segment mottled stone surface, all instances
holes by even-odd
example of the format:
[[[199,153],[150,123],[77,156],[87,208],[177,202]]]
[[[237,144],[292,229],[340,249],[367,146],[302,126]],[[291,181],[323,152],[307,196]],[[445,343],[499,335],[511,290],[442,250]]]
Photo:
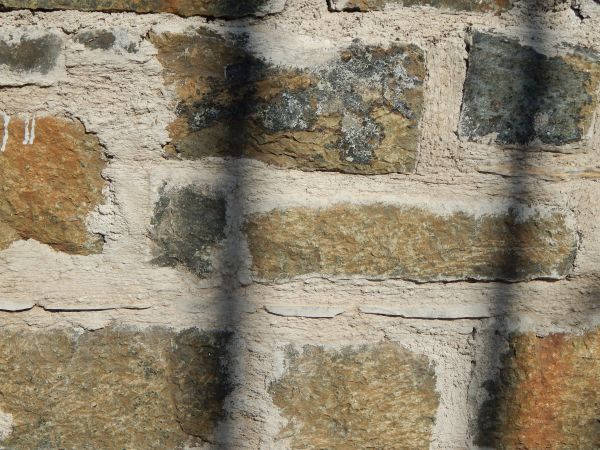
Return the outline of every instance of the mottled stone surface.
[[[75,35],[74,40],[79,43],[83,44],[87,48],[93,50],[103,50],[122,49],[129,53],[133,53],[139,51],[139,45],[135,42],[131,42],[125,32],[118,30],[110,30],[96,29],[94,30],[85,30]]]
[[[416,355],[394,344],[380,344],[358,348],[345,348],[339,351],[328,350],[315,346],[306,346],[300,354],[290,349],[287,369],[281,379],[271,384],[269,391],[274,403],[289,422],[280,434],[291,439],[291,449],[391,449],[395,448],[418,449],[428,449],[438,403],[433,370],[425,357]]]
[[[151,36],[152,42],[157,46],[166,82],[174,88],[179,100],[176,111],[178,118],[169,128],[172,139],[170,151],[184,158],[195,159],[210,156],[245,156],[283,167],[307,170],[324,170],[365,173],[410,172],[415,168],[419,137],[419,126],[423,105],[424,55],[416,46],[393,45],[387,49],[354,43],[340,54],[336,61],[310,70],[275,67],[254,57],[245,50],[243,40],[227,40],[211,32],[200,29],[194,34],[164,34]]]
[[[155,206],[152,222],[151,238],[155,247],[154,251],[155,255],[153,262],[158,265],[175,267],[180,266],[184,267],[201,277],[209,276],[213,269],[213,260],[225,237],[226,217],[226,204],[224,198],[218,198],[206,194],[198,187],[192,185],[168,191],[162,190],[158,201]]]
[[[224,418],[223,399],[232,391],[228,380],[226,347],[230,336],[225,333],[206,334],[192,328],[178,333],[156,328],[144,331],[110,328],[81,334],[63,331],[1,331],[0,336],[0,411],[12,415],[14,423],[11,435],[1,443],[4,449],[170,449],[181,448],[183,444],[212,439],[215,425]]]
[[[36,117],[35,123],[18,118],[11,118],[7,131],[2,127],[3,121],[0,115],[0,142],[3,136],[7,137],[5,151],[0,153],[0,249],[19,239],[34,239],[61,251],[77,254],[99,253],[104,243],[102,237],[88,232],[86,222],[88,216],[96,206],[104,202],[103,188],[106,184],[101,175],[105,162],[102,149],[96,136],[87,133],[80,122],[64,118],[46,117]],[[28,139],[24,145],[26,132]]]
[[[480,1],[474,0],[328,0],[330,10],[335,11],[364,11],[383,10],[387,5],[416,6],[430,6],[442,9],[461,11],[490,12],[504,12],[512,7],[512,0],[484,0]]]
[[[227,18],[234,18],[259,13],[272,13],[282,11],[283,1],[276,2],[271,8],[268,0],[246,0],[242,1],[234,0],[0,0],[0,7],[10,9],[41,9],[45,10],[70,9],[88,11],[128,11],[140,13],[172,13],[187,17],[198,15]]]
[[[589,50],[581,48],[569,48],[566,55],[548,57],[527,46],[521,46],[517,40],[496,35],[476,32],[472,37],[459,130],[461,137],[468,140],[523,145],[535,143],[553,146],[564,145],[582,140],[589,130],[597,103],[597,91],[600,81],[600,57]]]
[[[505,279],[510,280],[522,280],[536,278],[560,278],[568,274],[574,260],[577,242],[575,232],[566,224],[564,216],[556,212],[547,216],[535,215],[520,221],[514,214],[473,216],[466,213],[458,212],[444,216],[414,207],[397,207],[379,204],[362,206],[342,204],[326,209],[295,208],[251,215],[247,220],[246,228],[254,273],[261,279],[278,279],[313,273],[333,275],[357,275],[381,277],[395,277],[419,281],[472,279],[481,280]]]
[[[491,397],[480,410],[478,445],[501,449],[522,449],[526,450],[543,449],[555,450],[564,449],[600,449],[600,329],[581,335],[552,334],[544,337],[529,334],[512,336],[510,340],[510,352],[503,357],[503,367],[497,380],[489,381],[485,386]]]
[[[59,36],[51,33],[46,33],[38,35],[34,35],[23,33],[17,38],[12,36],[0,38],[0,67],[15,72],[37,72],[44,75],[47,74],[56,67],[61,50],[62,44],[61,40]]]

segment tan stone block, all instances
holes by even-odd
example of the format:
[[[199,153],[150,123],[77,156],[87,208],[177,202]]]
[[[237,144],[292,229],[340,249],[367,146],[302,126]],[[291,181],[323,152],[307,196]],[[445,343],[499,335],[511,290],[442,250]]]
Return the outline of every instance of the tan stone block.
[[[281,379],[271,384],[269,391],[274,402],[288,422],[280,436],[290,437],[292,449],[359,449],[368,448],[395,449],[399,448],[428,449],[439,400],[435,387],[435,374],[427,358],[412,353],[397,345],[387,343],[357,348],[345,348],[341,350],[328,350],[315,346],[306,346],[300,354],[291,349],[286,370]]]
[[[470,279],[477,280],[523,280],[535,278],[561,278],[568,274],[574,261],[577,245],[576,234],[560,213],[540,214],[521,219],[510,213],[476,216],[463,212],[442,215],[414,207],[401,207],[379,204],[361,206],[346,204],[340,204],[326,209],[295,208],[250,215],[247,220],[246,229],[252,260],[252,268],[257,277],[273,280],[313,273],[342,276],[390,277],[421,281],[454,280]]]

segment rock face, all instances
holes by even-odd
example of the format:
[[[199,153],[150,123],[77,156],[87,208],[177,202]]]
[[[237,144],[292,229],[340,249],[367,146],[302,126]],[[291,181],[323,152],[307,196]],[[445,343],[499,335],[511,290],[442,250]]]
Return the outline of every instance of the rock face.
[[[198,15],[227,18],[243,17],[247,15],[280,12],[283,8],[285,0],[274,2],[267,0],[252,0],[242,1],[220,0],[0,0],[0,7],[11,9],[43,9],[47,10],[66,9],[89,11],[128,11],[140,13],[172,13],[187,17]]]
[[[514,214],[474,216],[459,212],[446,216],[442,216],[414,207],[403,208],[379,204],[364,206],[341,204],[328,209],[296,208],[252,215],[247,222],[246,229],[255,273],[259,278],[278,279],[313,273],[336,275],[355,275],[404,278],[417,281],[458,280],[464,279],[491,280],[497,279],[520,280],[535,278],[560,278],[568,274],[574,260],[577,242],[575,232],[568,227],[563,216],[557,213],[546,216],[536,215],[520,221]]]
[[[600,83],[600,57],[589,50],[581,48],[570,48],[567,55],[549,57],[537,52],[532,48],[520,45],[517,40],[494,35],[476,32],[472,38],[459,131],[462,138],[472,141],[494,142],[499,144],[520,145],[535,144],[551,146],[559,146],[581,141],[588,133],[597,103],[597,90]]]
[[[104,201],[103,190],[105,183],[101,175],[106,162],[97,137],[87,133],[80,122],[63,118],[45,117],[27,119],[11,118],[0,137],[5,144],[0,156],[0,250],[19,239],[34,239],[61,251],[76,254],[99,253],[104,243],[101,237],[88,232],[86,225],[87,218],[97,205]]]
[[[433,424],[438,405],[438,396],[435,390],[435,376],[426,358],[412,353],[398,346],[390,344],[381,344],[372,347],[346,348],[339,351],[325,350],[320,347],[308,346],[299,354],[292,351],[288,361],[288,368],[282,378],[271,385],[269,390],[275,404],[289,422],[281,434],[291,438],[291,448],[319,449],[376,448],[397,448],[428,449]]]
[[[579,336],[560,334],[554,334],[541,338],[531,334],[513,336],[510,341],[510,352],[504,356],[504,365],[498,380],[489,382],[486,387],[492,397],[483,404],[479,419],[479,434],[477,445],[505,449],[511,448],[527,449],[585,449],[600,448],[600,423],[598,417],[600,406],[600,329]]]
[[[2,443],[3,448],[122,449],[126,448],[171,449],[211,439],[216,423],[224,417],[223,400],[231,392],[226,365],[226,347],[230,336],[225,333],[209,334],[190,329],[176,334],[168,330],[155,328],[145,331],[111,328],[79,335],[66,331],[36,332],[3,330],[0,336],[0,413],[13,415],[13,430]]]
[[[30,72],[34,71],[42,74],[46,74],[52,70],[56,65],[58,56],[61,50],[61,40],[56,34],[45,34],[37,37],[22,35],[18,41],[0,40],[0,66],[5,66],[9,69],[18,72]]]
[[[415,167],[419,138],[419,126],[423,105],[424,55],[418,47],[393,45],[386,49],[354,43],[326,67],[316,67],[312,70],[276,67],[256,58],[245,50],[243,42],[227,40],[211,32],[201,29],[192,34],[169,34],[153,35],[152,41],[158,49],[158,57],[164,67],[165,81],[175,89],[179,102],[176,110],[178,118],[169,128],[172,139],[171,151],[184,158],[195,159],[210,156],[244,156],[258,159],[281,167],[361,173],[411,172]]]
[[[461,11],[488,12],[502,12],[512,8],[512,0],[485,0],[481,1],[461,0],[328,0],[330,10],[335,11],[365,11],[382,10],[388,5],[398,4],[406,7],[413,6],[430,6],[442,9]]]
[[[202,278],[208,276],[213,270],[213,255],[219,248],[225,237],[226,217],[226,204],[224,198],[216,198],[203,193],[200,188],[193,186],[186,187],[167,192],[163,191],[156,205],[152,222],[151,238],[155,245],[155,254],[154,263],[164,266],[183,266]]]

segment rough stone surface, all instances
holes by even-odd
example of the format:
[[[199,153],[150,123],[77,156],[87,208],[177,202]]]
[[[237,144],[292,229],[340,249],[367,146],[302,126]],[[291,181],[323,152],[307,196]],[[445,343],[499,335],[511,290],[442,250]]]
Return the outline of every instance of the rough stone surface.
[[[78,335],[68,331],[32,332],[2,330],[0,344],[0,411],[13,417],[12,433],[2,442],[3,448],[123,449],[127,448],[172,449],[203,440],[211,440],[216,423],[225,417],[222,403],[230,391],[226,366],[226,346],[230,335],[223,333],[206,334],[190,328],[177,334],[165,329],[154,328],[144,331],[110,328]]]
[[[98,139],[93,135],[87,134],[81,122],[63,118],[49,117],[36,117],[35,121],[12,118],[7,129],[3,129],[0,139],[7,137],[5,151],[0,153],[0,249],[6,248],[11,242],[20,239],[34,239],[61,251],[77,254],[99,253],[104,243],[102,237],[88,232],[86,224],[87,217],[104,199],[103,190],[105,183],[101,174],[106,162]]]
[[[589,50],[581,48],[571,48],[569,53],[563,56],[548,57],[527,46],[521,46],[517,40],[496,35],[476,32],[472,38],[459,132],[463,138],[473,141],[483,140],[503,144],[526,144],[539,143],[544,145],[559,146],[580,141],[587,135],[597,103],[597,90],[600,83],[600,57]]]
[[[488,382],[485,386],[492,397],[483,404],[479,418],[480,424],[478,444],[501,449],[585,449],[600,448],[600,329],[581,335],[552,334],[545,337],[538,337],[533,334],[516,335],[510,339],[510,352],[504,356],[502,370],[498,380]]]
[[[269,5],[269,0],[252,0],[242,1],[220,0],[0,0],[0,7],[11,9],[40,9],[44,10],[69,9],[88,11],[129,11],[139,13],[172,13],[187,17],[197,15],[228,18],[242,17],[246,15],[277,12],[282,10],[284,2],[278,2],[273,6]]]
[[[248,220],[246,228],[255,273],[259,278],[278,279],[313,273],[336,275],[356,275],[403,278],[419,281],[470,279],[488,280],[497,279],[520,280],[535,278],[560,278],[568,274],[574,260],[577,242],[575,232],[567,226],[564,216],[554,213],[545,218],[538,214],[520,221],[515,214],[474,216],[463,213],[442,216],[414,207],[404,208],[379,204],[364,206],[341,204],[327,209],[294,208],[253,215]]]
[[[425,72],[423,51],[412,45],[405,46],[393,45],[387,49],[354,43],[340,54],[337,60],[325,66],[312,69],[288,69],[270,65],[247,52],[241,39],[227,40],[211,32],[201,29],[192,34],[162,34],[153,36],[152,41],[157,47],[167,83],[175,88],[179,101],[176,120],[170,127],[172,143],[169,149],[184,158],[198,159],[203,157],[240,155],[255,158],[278,166],[308,170],[323,170],[365,173],[410,172],[415,168],[419,137],[419,126],[423,105],[423,83]]]
[[[226,217],[226,204],[224,199],[205,194],[197,186],[188,186],[166,192],[162,191],[159,200],[156,204],[152,221],[151,239],[155,245],[153,262],[162,266],[183,266],[202,278],[212,273],[214,255],[225,237]]]
[[[52,34],[48,34],[42,37],[34,38],[23,36],[17,41],[12,42],[4,40],[0,41],[0,66],[6,66],[13,71],[22,72],[29,72],[34,71],[46,74],[56,65],[58,56],[61,49],[61,39],[56,35]]]
[[[331,11],[364,11],[383,10],[387,5],[416,6],[430,6],[442,9],[461,11],[490,12],[502,12],[512,8],[512,0],[485,0],[481,1],[465,0],[327,0]]]
[[[281,434],[291,438],[291,448],[319,449],[372,448],[397,448],[428,449],[432,427],[438,405],[438,396],[435,390],[435,377],[427,359],[392,344],[381,344],[371,347],[347,348],[337,351],[314,346],[306,346],[301,353],[291,351],[286,372],[281,379],[273,383],[269,389],[274,402],[288,422]]]
[[[115,30],[108,30],[99,29],[95,30],[86,30],[79,33],[74,37],[74,40],[82,44],[87,48],[94,50],[101,50],[122,49],[129,53],[133,53],[138,51],[139,47],[136,42],[131,42],[127,39],[126,34]]]

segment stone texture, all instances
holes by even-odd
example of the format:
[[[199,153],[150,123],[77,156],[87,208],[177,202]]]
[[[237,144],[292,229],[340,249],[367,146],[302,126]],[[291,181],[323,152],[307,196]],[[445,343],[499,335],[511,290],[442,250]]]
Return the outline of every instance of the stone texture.
[[[364,314],[381,315],[394,317],[415,318],[437,320],[450,320],[466,318],[483,318],[493,316],[492,308],[488,305],[484,304],[455,304],[433,305],[432,304],[415,306],[409,305],[368,305],[359,307],[359,311]]]
[[[484,385],[492,397],[483,404],[480,414],[478,444],[500,449],[595,449],[600,447],[600,329],[581,335],[554,334],[543,337],[528,334],[512,336],[510,340],[510,351],[503,357],[503,366],[499,378]]]
[[[280,435],[291,438],[291,448],[314,449],[334,449],[363,448],[390,449],[395,448],[428,449],[438,403],[434,373],[426,358],[414,354],[394,344],[380,344],[356,349],[328,350],[315,346],[306,346],[301,353],[290,352],[287,369],[282,378],[271,385],[269,390],[274,403],[289,422]]]
[[[399,5],[407,7],[412,6],[430,6],[442,9],[461,11],[488,12],[504,12],[512,7],[512,0],[484,0],[480,1],[468,0],[328,0],[330,10],[335,11],[372,11],[383,10],[388,5]]]
[[[523,280],[535,278],[560,278],[568,274],[574,260],[577,243],[575,232],[566,223],[563,215],[554,213],[543,216],[539,214],[521,220],[514,214],[473,216],[461,211],[445,216],[414,207],[398,207],[379,204],[360,206],[340,204],[327,209],[295,208],[251,215],[247,220],[246,229],[254,273],[262,279],[283,279],[304,274],[317,273],[331,275],[359,275],[371,277],[395,277],[419,281],[454,280],[468,279],[483,280],[503,279],[510,280]]]
[[[600,57],[588,49],[571,47],[568,54],[550,57],[540,54],[530,47],[520,45],[517,40],[496,35],[476,32],[472,38],[459,130],[461,137],[468,140],[517,145],[535,144],[558,146],[581,141],[588,133],[597,104],[597,91],[600,81]]]
[[[285,317],[325,318],[332,318],[344,313],[345,308],[310,305],[265,305],[265,310],[272,314]]]
[[[166,192],[163,188],[156,204],[152,221],[151,238],[154,244],[154,263],[162,266],[183,267],[201,277],[207,277],[213,270],[213,261],[216,253],[221,247],[222,242],[225,238],[226,216],[226,204],[224,199],[205,194],[200,188],[192,185]]]
[[[206,334],[192,328],[178,333],[156,328],[144,331],[110,328],[80,335],[64,331],[1,331],[0,344],[0,412],[12,415],[14,422],[12,432],[2,443],[3,448],[20,449],[46,448],[65,449],[174,449],[193,443],[212,439],[215,425],[224,418],[223,401],[230,391],[226,366],[228,333]]]
[[[280,12],[285,2],[281,1],[271,3],[269,0],[247,0],[243,1],[231,0],[0,0],[0,7],[8,9],[30,9],[57,10],[69,9],[87,11],[129,11],[139,13],[174,13],[185,17],[199,15],[214,17],[229,18],[242,17],[247,15]]]
[[[77,34],[74,38],[75,41],[82,44],[87,48],[93,50],[105,50],[122,49],[129,53],[136,53],[139,49],[139,45],[135,42],[130,41],[126,33],[119,30],[107,30],[99,29],[97,30],[85,30]]]
[[[18,39],[8,38],[0,40],[0,66],[4,66],[9,69],[16,72],[38,72],[42,74],[47,74],[56,66],[58,57],[61,51],[62,41],[57,35],[48,33],[37,37],[22,34]]]
[[[103,238],[88,232],[86,222],[88,215],[105,200],[102,191],[106,184],[101,175],[106,163],[102,149],[96,136],[87,133],[80,122],[64,118],[48,117],[36,117],[34,127],[32,121],[28,122],[18,118],[12,118],[3,134],[7,139],[5,151],[0,153],[0,249],[6,248],[11,242],[20,239],[33,239],[49,245],[58,250],[75,254],[86,254],[102,252]],[[27,130],[30,134],[26,144],[22,143]]]
[[[168,127],[173,141],[167,150],[184,158],[195,159],[211,156],[244,156],[258,159],[281,167],[361,173],[410,172],[415,168],[423,103],[424,57],[422,51],[414,46],[393,45],[387,49],[354,43],[340,54],[336,61],[310,70],[276,67],[258,59],[246,51],[242,39],[229,40],[200,28],[193,34],[169,34],[153,35],[151,39],[158,49],[158,58],[163,65],[165,81],[175,89],[179,101],[176,111],[178,119]]]

